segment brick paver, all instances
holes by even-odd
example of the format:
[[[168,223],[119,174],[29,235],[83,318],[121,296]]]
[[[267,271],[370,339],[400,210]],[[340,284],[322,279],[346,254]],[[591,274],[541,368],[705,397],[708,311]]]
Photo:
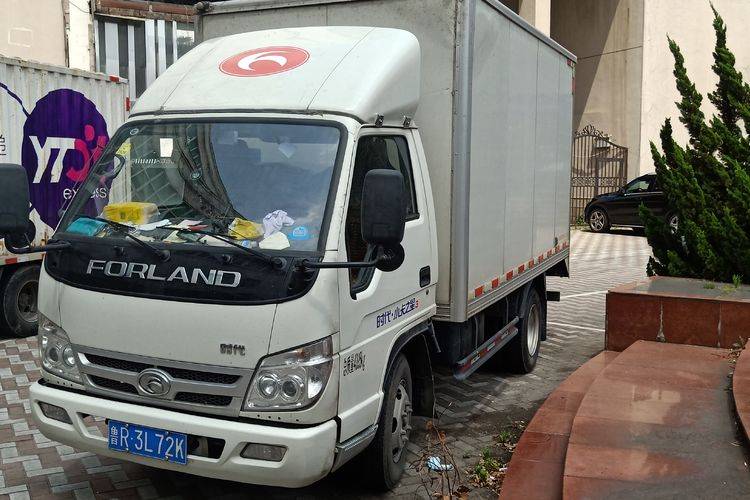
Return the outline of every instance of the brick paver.
[[[644,277],[649,250],[645,239],[628,231],[600,235],[576,231],[572,235],[571,279],[551,278],[548,287],[562,292],[562,302],[549,304],[548,339],[542,346],[539,363],[533,373],[520,376],[481,370],[464,382],[456,382],[446,371],[436,373],[436,396],[441,428],[445,433],[458,465],[462,470],[475,464],[482,448],[491,444],[501,421],[518,412],[531,414],[558,383],[603,348],[604,308],[605,291],[613,286]],[[33,427],[27,398],[29,385],[40,376],[36,338],[0,341],[0,498],[20,499],[27,498],[251,498],[296,498],[367,497],[354,473],[337,474],[303,490],[293,491],[251,486],[162,471],[87,453],[48,440]],[[400,485],[385,496],[406,498],[429,495],[422,485],[424,478],[411,468]],[[411,461],[423,453],[424,433],[417,432],[409,446]],[[469,496],[493,498],[494,494],[485,490],[473,490]]]

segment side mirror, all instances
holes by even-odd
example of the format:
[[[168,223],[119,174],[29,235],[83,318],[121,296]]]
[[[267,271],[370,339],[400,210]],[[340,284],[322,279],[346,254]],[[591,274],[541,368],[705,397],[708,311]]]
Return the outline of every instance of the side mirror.
[[[26,171],[21,165],[11,164],[0,164],[0,200],[3,200],[0,204],[0,238],[5,237],[14,239],[23,238],[29,227],[29,206],[30,200],[27,175]]]
[[[362,262],[312,262],[306,259],[302,261],[301,267],[312,269],[335,268],[369,268],[374,267],[386,273],[398,269],[404,261],[405,253],[401,243],[404,235],[406,211],[404,179],[400,172],[388,169],[374,169],[365,174],[361,205],[361,232],[363,240],[375,248],[375,259]]]
[[[387,169],[374,169],[367,173],[364,180],[361,210],[361,227],[363,240],[369,244],[389,248],[400,244],[403,238],[405,225],[405,204],[404,181],[402,174],[398,171]]]

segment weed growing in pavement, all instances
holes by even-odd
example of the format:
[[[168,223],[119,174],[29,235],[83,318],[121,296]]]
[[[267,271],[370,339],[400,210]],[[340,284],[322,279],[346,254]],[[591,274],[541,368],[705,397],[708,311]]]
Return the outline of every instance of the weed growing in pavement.
[[[744,349],[747,343],[747,339],[740,337],[738,341],[732,344],[729,355],[729,361],[732,366],[736,365],[737,360]]]
[[[468,472],[470,483],[476,487],[488,488],[497,493],[500,492],[507,468],[518,441],[526,426],[525,421],[517,420],[511,422],[502,428],[495,439],[496,443],[491,447],[483,448],[479,462]]]
[[[479,463],[473,468],[474,479],[479,486],[486,487],[493,487],[495,482],[499,479],[498,476],[501,469],[505,469],[505,467],[501,467],[501,464],[499,460],[493,456],[491,450],[488,448],[484,448]]]
[[[734,274],[732,278],[733,284],[735,288],[740,288],[740,287],[742,284],[742,276],[738,274]]]
[[[716,285],[715,284],[711,282],[706,282],[708,283],[704,283],[703,288],[706,289],[715,289],[716,287]]]

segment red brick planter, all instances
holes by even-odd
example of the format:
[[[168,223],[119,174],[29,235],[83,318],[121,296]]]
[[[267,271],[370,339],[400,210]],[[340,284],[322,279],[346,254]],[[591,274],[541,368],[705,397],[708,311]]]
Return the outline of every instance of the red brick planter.
[[[638,340],[644,340],[727,348],[742,338],[747,339],[750,335],[750,286],[736,288],[732,285],[716,283],[712,289],[705,281],[683,278],[654,277],[628,284],[609,290],[606,299],[606,319],[605,350],[622,351]]]

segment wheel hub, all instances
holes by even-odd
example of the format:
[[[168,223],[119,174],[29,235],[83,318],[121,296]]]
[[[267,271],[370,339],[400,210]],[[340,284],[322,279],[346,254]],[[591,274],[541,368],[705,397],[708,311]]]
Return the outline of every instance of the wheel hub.
[[[539,343],[541,326],[541,322],[538,304],[532,304],[528,314],[526,327],[527,329],[526,335],[527,343],[528,355],[533,357],[536,353]]]
[[[602,230],[604,226],[604,215],[601,211],[597,210],[591,214],[590,219],[590,223],[593,228],[597,231]]]
[[[411,428],[411,422],[412,406],[410,400],[404,381],[401,381],[396,391],[391,426],[390,446],[393,462],[399,462],[409,439]]]
[[[38,321],[37,297],[38,291],[38,281],[29,281],[22,286],[19,291],[16,302],[18,314],[23,320],[29,323],[33,323]]]

